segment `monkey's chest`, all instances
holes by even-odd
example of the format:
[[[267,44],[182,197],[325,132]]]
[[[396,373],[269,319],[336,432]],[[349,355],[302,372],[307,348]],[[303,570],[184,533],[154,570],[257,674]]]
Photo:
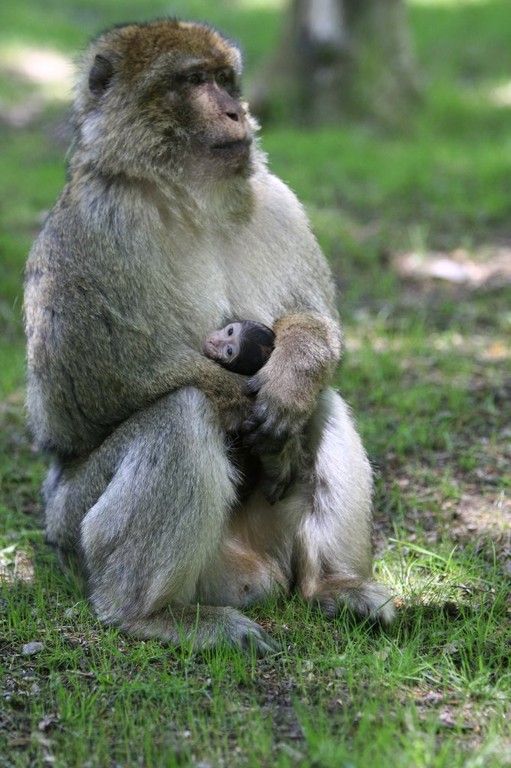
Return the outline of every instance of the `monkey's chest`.
[[[173,336],[181,330],[191,345],[201,350],[205,338],[213,330],[221,328],[231,321],[247,319],[271,325],[284,309],[285,297],[289,295],[290,276],[283,273],[281,260],[264,238],[240,237],[235,238],[214,234],[198,242],[188,242],[189,247],[165,261],[157,278],[161,304],[157,309],[158,321],[167,324]]]
[[[246,237],[237,245],[229,244],[219,257],[223,272],[225,302],[229,308],[229,316],[225,320],[255,320],[271,326],[277,317],[282,314],[290,295],[290,289],[293,276],[285,273],[279,254],[262,238]]]
[[[169,326],[173,334],[181,331],[192,345],[201,349],[204,340],[211,330],[219,328],[226,324],[231,317],[232,310],[229,298],[229,277],[212,249],[208,250],[200,246],[191,249],[177,260],[173,259],[165,268],[165,275],[159,282],[159,291],[162,306],[158,311],[160,321]]]

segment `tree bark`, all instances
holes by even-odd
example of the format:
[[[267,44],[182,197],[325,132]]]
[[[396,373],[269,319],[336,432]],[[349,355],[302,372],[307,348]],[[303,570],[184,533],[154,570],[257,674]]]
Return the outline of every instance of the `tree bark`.
[[[310,125],[337,123],[347,117],[367,118],[386,124],[398,124],[404,119],[420,92],[404,0],[292,0],[284,28],[281,44],[261,78],[255,85],[251,100],[254,112],[265,119],[291,118]]]

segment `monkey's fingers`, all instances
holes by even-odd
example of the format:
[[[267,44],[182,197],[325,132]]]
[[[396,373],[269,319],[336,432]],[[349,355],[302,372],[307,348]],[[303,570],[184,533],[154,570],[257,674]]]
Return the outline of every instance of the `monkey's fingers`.
[[[255,454],[268,453],[280,453],[290,438],[301,431],[304,422],[299,418],[293,418],[293,415],[282,409],[275,409],[266,401],[257,403],[250,417],[242,424],[243,441],[245,446],[251,448]]]
[[[254,455],[273,454],[279,454],[284,448],[292,434],[288,427],[287,422],[277,422],[274,420],[265,420],[248,432],[244,433],[243,442],[244,446],[250,449]]]
[[[242,431],[245,434],[249,434],[255,432],[267,418],[268,412],[268,403],[258,404],[253,410],[250,417],[243,422]]]
[[[268,654],[274,654],[278,653],[282,650],[278,642],[268,635],[265,630],[258,626],[257,631],[251,627],[249,631],[243,633],[239,632],[235,642],[243,651],[253,654],[259,659]]]

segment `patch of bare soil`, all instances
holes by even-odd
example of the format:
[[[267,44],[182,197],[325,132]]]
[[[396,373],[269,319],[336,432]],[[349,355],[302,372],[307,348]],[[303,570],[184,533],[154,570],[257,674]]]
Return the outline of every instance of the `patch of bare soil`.
[[[484,245],[473,252],[463,248],[458,248],[449,252],[422,252],[414,251],[397,254],[393,259],[393,266],[402,278],[424,283],[437,281],[450,283],[473,289],[488,289],[511,284],[511,245]]]

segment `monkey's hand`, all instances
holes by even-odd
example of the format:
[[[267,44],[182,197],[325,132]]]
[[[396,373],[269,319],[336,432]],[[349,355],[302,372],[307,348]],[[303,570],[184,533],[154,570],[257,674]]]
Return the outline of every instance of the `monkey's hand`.
[[[332,321],[317,315],[285,315],[273,325],[276,337],[274,350],[268,362],[245,384],[245,392],[256,396],[253,412],[243,425],[244,443],[258,456],[280,454],[284,447],[291,439],[300,434],[313,413],[319,393],[327,383],[339,358],[341,345],[339,327]]]
[[[270,504],[274,504],[280,500],[286,495],[296,476],[300,464],[300,460],[303,456],[300,437],[295,436],[288,440],[281,451],[275,454],[263,454],[260,458],[264,473],[262,481],[262,490],[265,497]]]

